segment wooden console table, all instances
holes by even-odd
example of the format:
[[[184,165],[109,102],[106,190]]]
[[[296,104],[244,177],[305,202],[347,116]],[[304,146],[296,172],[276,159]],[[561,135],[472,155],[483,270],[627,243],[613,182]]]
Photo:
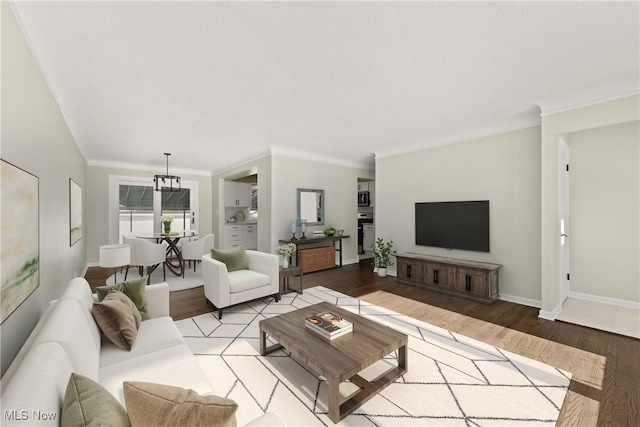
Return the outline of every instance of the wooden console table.
[[[315,271],[336,267],[334,254],[333,261],[328,263],[314,263],[313,260],[312,250],[324,247],[333,247],[333,249],[339,253],[339,261],[338,268],[343,266],[342,240],[351,236],[347,235],[343,235],[341,236],[334,236],[316,237],[300,239],[299,238],[291,239],[285,239],[279,240],[279,244],[290,243],[294,243],[297,247],[296,260],[295,265],[297,265],[300,258],[298,251],[309,251],[309,255],[308,259],[312,260],[306,265],[300,265],[305,273]],[[320,254],[326,257],[327,254]]]

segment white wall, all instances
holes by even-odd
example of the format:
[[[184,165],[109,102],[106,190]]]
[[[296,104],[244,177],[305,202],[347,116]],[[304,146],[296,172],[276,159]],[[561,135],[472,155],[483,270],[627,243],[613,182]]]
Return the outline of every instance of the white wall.
[[[639,121],[572,133],[566,137],[570,147],[570,213],[571,271],[570,291],[631,301],[640,302],[640,232],[638,219],[640,215],[639,204],[640,200]]]
[[[373,172],[364,169],[300,159],[295,159],[282,156],[272,156],[272,239],[271,253],[280,240],[291,236],[290,222],[296,219],[297,213],[297,188],[324,190],[325,198],[325,224],[321,226],[308,226],[308,234],[315,230],[323,230],[329,226],[339,229],[343,229],[351,237],[343,240],[343,263],[357,262],[357,186],[358,178],[373,179]]]
[[[640,118],[640,96],[635,95],[570,110],[542,115],[541,153],[541,238],[542,264],[541,268],[542,306],[540,317],[554,320],[561,309],[560,292],[560,283],[562,276],[560,265],[560,249],[558,236],[560,235],[559,210],[560,190],[559,141],[568,134],[581,131],[635,121]]]
[[[1,365],[3,375],[51,300],[57,298],[70,279],[83,273],[85,263],[86,231],[86,212],[83,218],[85,237],[71,247],[69,241],[69,177],[82,187],[86,208],[86,162],[78,149],[55,99],[51,92],[25,39],[8,2],[2,2],[2,23],[1,30],[2,52],[2,75],[1,158],[25,170],[39,178],[40,234],[40,284],[34,293],[0,325],[1,345]],[[11,206],[2,206],[1,216],[6,214]]]
[[[525,129],[376,160],[376,202],[375,206],[376,236],[393,240],[398,252],[411,252],[503,264],[499,272],[499,290],[501,295],[508,296],[513,300],[535,305],[540,302],[540,127]],[[463,201],[468,200],[490,200],[490,252],[486,253],[415,246],[415,203],[435,201]]]

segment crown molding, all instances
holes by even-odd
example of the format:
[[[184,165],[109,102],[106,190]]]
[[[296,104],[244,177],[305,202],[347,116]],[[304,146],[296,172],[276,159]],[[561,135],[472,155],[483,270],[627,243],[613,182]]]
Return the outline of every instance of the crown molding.
[[[542,111],[540,115],[542,117],[565,112],[577,109],[584,108],[629,97],[640,95],[640,91],[635,90],[627,92],[610,96],[598,98],[587,102],[576,104],[567,105],[559,106],[555,106],[548,108],[541,107]]]
[[[322,163],[368,170],[374,170],[374,162],[372,157],[371,162],[365,161],[359,161],[336,157],[316,154],[308,151],[292,149],[287,147],[277,146],[271,146],[271,155],[299,160],[313,161]]]
[[[374,153],[376,160],[389,157],[411,153],[447,145],[470,141],[482,138],[505,133],[529,128],[541,125],[541,118],[538,116],[534,117],[529,117],[523,120],[504,122],[493,126],[450,134],[430,141],[431,142],[418,143],[402,148],[379,151]]]
[[[158,172],[158,171],[163,172],[162,167],[142,164],[138,164],[97,160],[90,160],[86,162],[88,166],[111,168],[125,169],[141,171]],[[212,177],[212,172],[203,170],[178,168],[171,167],[171,172],[181,174]]]

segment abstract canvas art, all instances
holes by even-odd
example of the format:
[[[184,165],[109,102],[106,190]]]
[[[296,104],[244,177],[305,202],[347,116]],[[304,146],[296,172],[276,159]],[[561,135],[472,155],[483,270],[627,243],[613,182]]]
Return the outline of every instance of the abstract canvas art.
[[[0,231],[2,235],[1,243],[0,296],[1,303],[0,314],[2,324],[39,285],[39,178],[3,160],[0,167],[0,182],[1,200]]]
[[[70,218],[70,246],[72,246],[82,238],[82,188],[74,181],[70,177],[69,182],[69,196]]]

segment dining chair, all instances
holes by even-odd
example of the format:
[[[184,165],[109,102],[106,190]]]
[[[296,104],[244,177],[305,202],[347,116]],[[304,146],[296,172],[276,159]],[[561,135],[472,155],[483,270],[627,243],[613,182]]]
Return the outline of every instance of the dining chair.
[[[214,245],[214,234],[208,234],[203,237],[196,240],[184,242],[182,245],[182,259],[184,263],[193,261],[194,267],[194,272],[196,272],[196,264],[201,261],[202,256],[210,253]],[[186,265],[183,265],[183,279],[185,275]]]

